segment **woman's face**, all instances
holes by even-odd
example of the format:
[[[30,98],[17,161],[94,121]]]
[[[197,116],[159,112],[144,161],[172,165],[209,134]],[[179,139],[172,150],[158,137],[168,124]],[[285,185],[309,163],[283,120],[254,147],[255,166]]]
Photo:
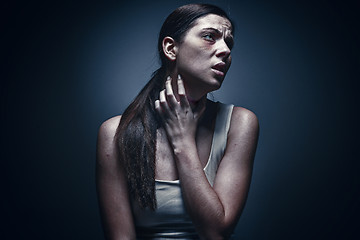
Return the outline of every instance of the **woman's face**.
[[[193,90],[198,89],[206,92],[206,93],[217,89],[220,87],[229,68],[231,63],[231,57],[230,55],[233,44],[232,27],[230,21],[223,17],[213,14],[209,14],[197,19],[193,27],[188,30],[181,43],[179,43],[177,56],[176,57],[176,64],[179,74],[181,74],[187,87]]]

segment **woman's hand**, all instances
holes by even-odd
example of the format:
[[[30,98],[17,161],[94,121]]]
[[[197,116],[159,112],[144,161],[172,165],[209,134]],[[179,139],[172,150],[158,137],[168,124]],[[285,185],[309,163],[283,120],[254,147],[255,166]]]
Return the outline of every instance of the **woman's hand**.
[[[161,117],[162,118],[167,135],[175,153],[179,150],[186,146],[186,143],[193,142],[195,141],[196,132],[198,121],[205,109],[205,105],[206,97],[205,97],[198,102],[196,106],[193,111],[187,98],[184,85],[180,75],[178,75],[177,84],[178,93],[174,93],[171,83],[171,78],[169,75],[165,84],[165,89],[160,92],[159,100],[155,100],[155,108]]]

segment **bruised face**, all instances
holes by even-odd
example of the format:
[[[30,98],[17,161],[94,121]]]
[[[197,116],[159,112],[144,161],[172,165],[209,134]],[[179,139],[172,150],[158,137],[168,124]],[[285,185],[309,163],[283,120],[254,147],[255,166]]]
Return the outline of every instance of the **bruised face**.
[[[211,91],[218,89],[221,85],[230,66],[231,62],[231,55],[230,55],[233,44],[232,27],[230,21],[226,18],[213,14],[209,14],[197,19],[193,27],[188,30],[183,39],[179,44],[176,59],[176,65],[179,73],[182,76],[187,87],[195,90],[204,91],[204,94]]]

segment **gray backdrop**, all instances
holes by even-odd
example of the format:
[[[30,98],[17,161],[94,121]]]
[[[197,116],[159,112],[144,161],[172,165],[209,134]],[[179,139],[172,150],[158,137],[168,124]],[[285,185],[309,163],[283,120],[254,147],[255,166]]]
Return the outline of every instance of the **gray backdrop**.
[[[1,147],[2,176],[1,215],[5,223],[1,227],[0,239],[103,239],[96,197],[94,171],[96,137],[98,128],[103,121],[122,112],[148,80],[151,74],[158,66],[156,51],[157,35],[166,16],[177,7],[191,1],[161,1],[147,2],[134,0],[128,2],[110,1],[106,3],[35,1],[20,1],[3,4],[1,18],[3,43],[1,47],[2,64],[1,99],[2,142]],[[247,203],[235,232],[235,239],[354,239],[360,235],[354,228],[359,226],[359,172],[357,104],[355,83],[359,80],[359,4],[349,1],[229,1],[207,1],[217,4],[227,11],[236,24],[235,45],[233,52],[233,64],[221,89],[213,94],[213,99],[248,108],[256,113],[260,120],[261,130],[251,186]]]

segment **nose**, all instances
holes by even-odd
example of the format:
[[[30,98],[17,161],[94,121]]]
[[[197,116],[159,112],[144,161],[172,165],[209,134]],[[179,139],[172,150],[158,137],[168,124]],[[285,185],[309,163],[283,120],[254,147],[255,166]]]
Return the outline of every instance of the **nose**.
[[[217,57],[222,58],[223,58],[224,62],[230,55],[231,51],[229,47],[226,42],[222,39],[222,40],[218,42],[218,46],[216,54]]]

